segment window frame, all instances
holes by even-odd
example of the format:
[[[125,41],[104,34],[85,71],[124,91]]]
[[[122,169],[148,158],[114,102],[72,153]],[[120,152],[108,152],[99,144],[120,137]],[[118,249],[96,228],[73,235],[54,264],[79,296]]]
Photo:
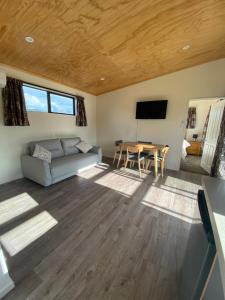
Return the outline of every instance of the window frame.
[[[47,106],[48,110],[47,113],[57,114],[62,115],[76,116],[77,114],[76,103],[77,105],[77,99],[75,95],[70,94],[61,92],[57,90],[54,90],[50,89],[40,86],[34,84],[26,83],[28,82],[23,82],[23,86],[28,87],[39,90],[45,91],[47,95]],[[51,110],[51,94],[55,95],[69,98],[73,100],[73,113],[71,114],[67,113],[53,112]],[[26,103],[26,98],[25,101]],[[33,112],[32,110],[31,112]]]

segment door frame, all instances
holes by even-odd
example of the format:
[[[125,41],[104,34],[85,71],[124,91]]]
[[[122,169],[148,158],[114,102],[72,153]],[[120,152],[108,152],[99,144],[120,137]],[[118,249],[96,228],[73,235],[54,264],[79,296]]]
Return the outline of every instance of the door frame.
[[[222,97],[200,97],[192,98],[187,101],[186,110],[186,114],[182,122],[183,128],[183,137],[181,149],[181,154],[180,165],[179,170],[183,170],[181,169],[182,159],[183,144],[183,140],[186,139],[187,130],[186,127],[186,123],[188,114],[188,110],[190,101],[209,101],[216,100],[214,101],[221,99],[225,99],[224,96],[220,96]]]
[[[202,164],[202,158],[201,161],[201,167],[205,170],[210,174],[213,161],[214,157],[215,157],[215,153],[218,141],[218,139],[220,132],[220,128],[223,115],[223,113],[225,106],[225,97],[221,97],[220,99],[219,97],[217,103],[214,104],[219,104],[223,103],[222,104],[223,109],[221,113],[221,118],[218,128],[218,136],[216,138],[216,143],[211,164],[209,168],[208,167],[206,164],[204,168],[204,164]],[[207,135],[208,129],[207,127],[206,137],[207,139]],[[204,149],[206,149],[204,144],[203,151],[204,154]],[[210,115],[209,118],[209,124],[207,125],[210,125]],[[208,145],[210,146],[210,142]],[[211,112],[210,113],[211,115]],[[202,157],[203,159],[203,156]]]

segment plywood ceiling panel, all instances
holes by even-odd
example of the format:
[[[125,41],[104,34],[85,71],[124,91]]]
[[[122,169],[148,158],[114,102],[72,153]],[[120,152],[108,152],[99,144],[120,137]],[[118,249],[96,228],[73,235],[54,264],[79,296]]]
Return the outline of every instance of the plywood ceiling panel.
[[[225,57],[225,0],[175,0],[171,1],[149,0],[57,0],[53,1],[45,0],[0,0],[0,63],[7,64],[96,95],[175,71]],[[32,44],[27,44],[24,40],[25,36],[32,36],[36,41]],[[184,45],[191,45],[190,49],[186,51],[181,50]],[[105,77],[104,82],[99,79]]]

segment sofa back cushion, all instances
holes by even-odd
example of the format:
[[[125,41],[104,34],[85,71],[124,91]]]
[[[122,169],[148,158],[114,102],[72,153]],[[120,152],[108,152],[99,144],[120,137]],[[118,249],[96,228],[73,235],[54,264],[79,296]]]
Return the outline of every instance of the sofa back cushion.
[[[73,138],[62,138],[61,141],[63,149],[65,155],[69,155],[76,154],[80,152],[78,148],[75,146],[78,145],[81,141],[80,137],[75,137]]]
[[[64,156],[64,154],[61,143],[59,139],[50,139],[48,140],[37,141],[31,142],[29,143],[29,147],[30,155],[34,155],[33,154],[35,147],[36,143],[37,144],[41,146],[51,152],[51,157],[52,159]]]

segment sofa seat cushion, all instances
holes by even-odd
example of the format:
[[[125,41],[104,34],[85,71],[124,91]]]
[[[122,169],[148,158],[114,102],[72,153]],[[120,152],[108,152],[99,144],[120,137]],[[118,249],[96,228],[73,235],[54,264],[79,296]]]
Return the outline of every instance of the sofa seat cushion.
[[[57,178],[66,177],[74,175],[78,172],[77,171],[81,169],[97,163],[98,161],[98,155],[94,153],[79,153],[77,154],[64,156],[64,157],[53,159],[50,165],[50,168],[53,180]]]
[[[78,145],[81,141],[80,137],[75,137],[73,138],[62,138],[61,141],[62,145],[65,155],[69,155],[76,154],[80,152],[78,148],[75,146]]]
[[[49,139],[51,140],[47,140],[37,141],[31,142],[29,143],[30,155],[33,155],[35,147],[36,143],[37,144],[51,152],[51,157],[52,159],[64,156],[64,154],[61,143],[59,139]]]

